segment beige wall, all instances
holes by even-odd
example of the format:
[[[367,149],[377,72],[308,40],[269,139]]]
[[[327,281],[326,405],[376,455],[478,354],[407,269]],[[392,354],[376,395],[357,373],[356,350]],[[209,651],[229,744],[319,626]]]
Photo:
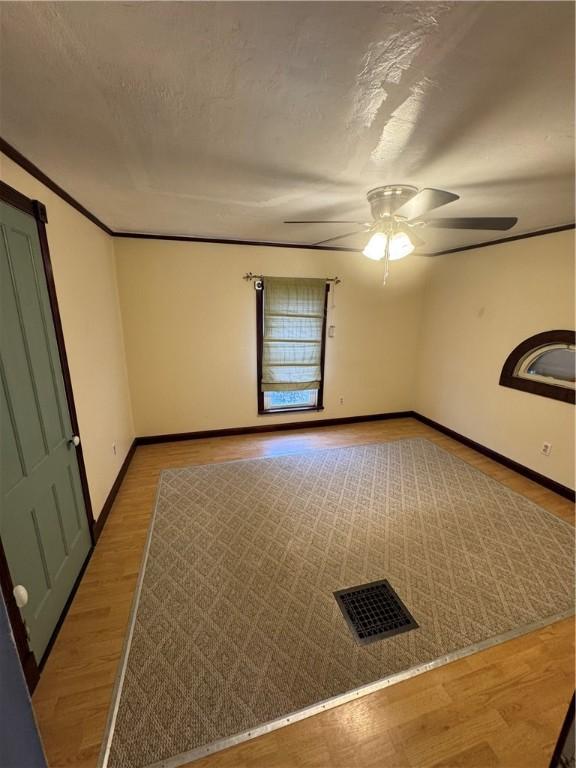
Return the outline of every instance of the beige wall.
[[[404,410],[413,407],[416,366],[415,353],[420,322],[422,275],[430,260],[416,259],[393,263],[388,287],[381,287],[382,266],[354,253],[130,239],[116,239],[118,277],[126,341],[130,387],[137,435],[146,435],[338,417]],[[247,270],[259,274],[301,276],[340,276],[342,280],[336,291],[336,308],[329,311],[328,323],[336,326],[335,337],[327,339],[325,378],[325,408],[323,412],[257,416],[255,297],[253,287],[241,278]]]
[[[47,232],[81,436],[94,515],[98,516],[134,437],[134,432],[127,379],[123,336],[118,299],[113,239],[6,157],[0,154],[0,177],[7,183],[29,197],[40,200],[46,205],[48,214]],[[116,443],[116,455],[112,446]]]
[[[94,512],[97,517],[134,436],[350,416],[413,409],[561,483],[574,487],[574,406],[498,386],[501,365],[513,347],[528,336],[551,328],[574,328],[574,232],[564,232],[431,259],[412,258],[393,264],[388,286],[381,288],[381,266],[352,253],[131,239],[113,239],[1,154],[1,178],[26,195],[44,201],[49,212],[48,234]],[[324,412],[258,417],[256,402],[255,296],[252,287],[240,278],[248,271],[273,275],[340,276],[335,308],[329,309],[329,323],[336,326],[336,337],[327,339]],[[553,444],[549,458],[539,452],[544,440]]]
[[[440,423],[565,485],[574,488],[574,405],[498,386],[502,364],[513,348],[527,337],[548,329],[574,329],[574,231],[567,231],[449,255],[435,259],[427,277],[420,352],[416,410]],[[552,454],[547,457],[539,452],[544,441],[552,442]]]

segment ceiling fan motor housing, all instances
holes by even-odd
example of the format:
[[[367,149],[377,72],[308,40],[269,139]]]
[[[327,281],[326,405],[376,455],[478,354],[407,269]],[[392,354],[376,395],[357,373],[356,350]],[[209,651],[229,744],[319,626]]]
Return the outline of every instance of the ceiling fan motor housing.
[[[387,185],[374,188],[367,193],[367,199],[370,205],[373,218],[377,220],[389,218],[398,209],[418,192],[418,188],[406,185]]]

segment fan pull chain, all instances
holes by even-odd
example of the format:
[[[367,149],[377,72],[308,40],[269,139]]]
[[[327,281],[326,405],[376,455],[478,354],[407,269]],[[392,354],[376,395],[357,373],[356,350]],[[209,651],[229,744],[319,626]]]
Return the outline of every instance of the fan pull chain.
[[[387,285],[386,284],[389,273],[389,237],[386,242],[384,258],[384,269],[383,286]]]

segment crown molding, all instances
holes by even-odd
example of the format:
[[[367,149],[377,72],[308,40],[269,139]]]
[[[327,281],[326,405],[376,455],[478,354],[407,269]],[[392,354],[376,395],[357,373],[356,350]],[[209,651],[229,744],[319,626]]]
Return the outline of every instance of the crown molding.
[[[461,246],[456,248],[440,251],[426,255],[433,256],[438,256],[470,250],[472,250],[519,240],[547,235],[563,231],[575,229],[576,223],[570,223],[568,224],[544,229],[497,239],[496,240],[486,241],[472,245]]]
[[[231,238],[215,238],[195,236],[157,234],[151,233],[115,231],[99,219],[7,141],[0,137],[0,151],[101,229],[112,237],[121,238],[144,239],[212,244],[241,245],[241,246],[286,248],[297,249],[355,253],[361,252],[360,248],[348,248],[340,246],[328,246],[286,242],[235,239]],[[575,228],[575,222],[564,225],[511,236],[436,252],[417,255],[433,257],[491,246],[528,238],[546,235]]]
[[[261,246],[270,247],[300,249],[328,251],[335,251],[359,253],[361,249],[353,248],[325,246],[290,242],[247,240],[227,238],[211,238],[207,237],[168,235],[159,234],[116,231],[112,233],[114,237],[121,238],[144,239],[199,243],[216,244],[241,245],[256,247]]]
[[[0,152],[5,155],[35,178],[101,229],[112,237],[115,233],[105,224],[49,177],[33,163],[5,140],[0,137]]]

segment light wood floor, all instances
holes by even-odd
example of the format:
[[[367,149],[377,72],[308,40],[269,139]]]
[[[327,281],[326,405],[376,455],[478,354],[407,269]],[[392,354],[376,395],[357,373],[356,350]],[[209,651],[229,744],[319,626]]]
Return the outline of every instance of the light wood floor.
[[[572,620],[567,620],[450,664],[197,762],[198,768],[390,768],[466,767],[546,768],[574,687],[574,629]],[[571,503],[414,420],[406,419],[289,432],[220,438],[139,447],[32,699],[50,766],[92,767],[96,765],[159,475],[163,468],[272,455],[309,449],[425,436],[564,519],[573,520]]]

